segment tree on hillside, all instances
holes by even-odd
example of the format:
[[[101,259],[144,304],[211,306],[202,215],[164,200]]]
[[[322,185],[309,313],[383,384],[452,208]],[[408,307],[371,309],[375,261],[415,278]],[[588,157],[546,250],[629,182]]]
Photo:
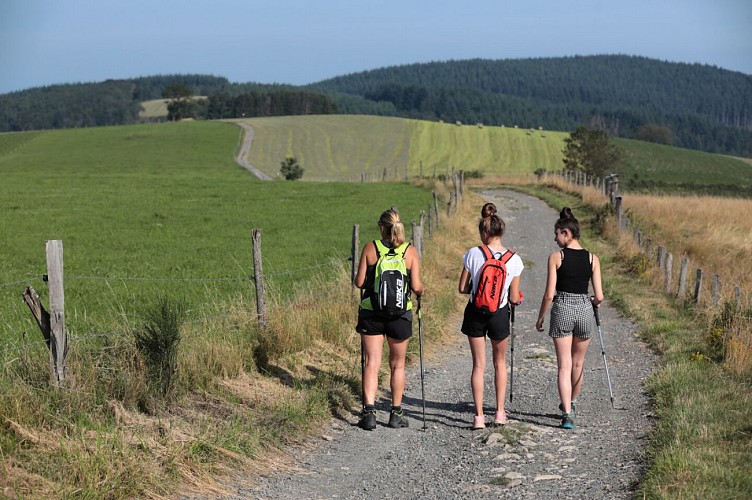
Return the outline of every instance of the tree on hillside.
[[[564,160],[564,169],[568,171],[579,171],[591,176],[602,177],[606,171],[613,170],[621,158],[622,154],[621,150],[613,144],[605,131],[598,129],[590,129],[581,125],[565,139]]]
[[[674,139],[671,130],[667,127],[654,124],[647,124],[639,127],[636,132],[635,139],[650,142],[661,144],[672,145],[674,144]]]
[[[297,158],[290,156],[288,156],[281,162],[280,175],[289,180],[296,180],[302,178],[304,170],[298,162]]]
[[[178,83],[174,83],[167,86],[163,92],[163,97],[170,100],[167,107],[168,111],[168,120],[175,121],[186,118],[193,117],[193,112],[194,104],[192,99],[194,94],[193,90],[189,87],[183,84]]]

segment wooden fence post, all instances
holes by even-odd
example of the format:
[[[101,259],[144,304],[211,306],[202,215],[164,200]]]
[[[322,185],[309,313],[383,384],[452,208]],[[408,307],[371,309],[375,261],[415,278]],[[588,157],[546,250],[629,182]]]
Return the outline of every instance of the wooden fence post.
[[[265,330],[267,323],[267,319],[265,299],[265,290],[262,266],[261,237],[261,229],[256,228],[252,230],[253,261],[254,265],[254,275],[256,287],[257,311],[257,315],[260,327]]]
[[[666,256],[665,263],[665,270],[664,289],[666,293],[670,293],[671,289],[672,272],[673,262],[673,257],[671,252],[668,252]]]
[[[645,256],[649,261],[652,257],[652,240],[649,236],[647,239],[646,237],[645,252]]]
[[[439,227],[439,219],[440,221],[439,212],[439,208],[437,196],[435,189],[434,191],[432,191],[435,210],[436,216],[436,221],[435,221],[437,230]]]
[[[720,297],[720,278],[718,274],[714,274],[711,293],[712,301],[713,306],[718,306]]]
[[[432,239],[433,232],[434,220],[435,217],[433,212],[434,210],[433,205],[429,204],[428,217],[428,239]]]
[[[686,256],[684,256],[681,263],[679,279],[679,283],[677,295],[677,298],[683,300],[686,293],[686,284],[688,272],[689,264],[689,258]]]
[[[423,229],[421,225],[417,224],[415,220],[411,220],[413,245],[415,246],[419,256],[419,258],[422,257],[423,251],[423,243],[422,245],[423,236],[422,238]]]
[[[741,306],[741,291],[740,287],[736,286],[734,290],[735,299],[736,303],[737,306]]]
[[[665,250],[663,246],[659,244],[657,251],[657,256],[656,263],[659,268],[659,269],[663,269],[665,257]]]
[[[64,384],[67,371],[66,360],[68,348],[67,335],[65,328],[64,311],[63,262],[63,245],[61,240],[47,240],[46,245],[46,252],[50,308],[50,352],[53,384],[58,387]]]
[[[698,268],[696,272],[696,279],[694,295],[694,303],[698,305],[700,298],[702,285],[703,275],[703,270]]]
[[[616,209],[618,225],[618,228],[620,232],[623,230],[623,218],[624,218],[622,202],[622,197],[617,195],[616,200]]]

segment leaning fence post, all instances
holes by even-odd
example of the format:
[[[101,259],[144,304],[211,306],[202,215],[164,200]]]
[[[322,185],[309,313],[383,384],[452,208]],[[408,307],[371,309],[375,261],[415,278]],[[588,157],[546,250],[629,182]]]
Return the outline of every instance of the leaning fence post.
[[[355,280],[358,268],[359,262],[358,260],[359,258],[358,254],[359,250],[359,225],[354,223],[353,228],[352,237],[351,258],[352,262],[351,271],[351,283],[353,286],[352,292],[355,297]]]
[[[703,273],[702,269],[698,268],[696,272],[696,281],[694,295],[694,299],[695,305],[699,303],[702,285]]]
[[[686,256],[684,256],[681,263],[679,279],[679,285],[677,294],[677,298],[684,299],[686,292],[686,284],[688,272],[689,264],[689,258]]]
[[[66,360],[68,345],[64,319],[63,258],[63,245],[61,240],[47,240],[46,245],[46,252],[50,308],[50,345],[51,367],[53,371],[52,378],[54,386],[61,386],[65,381],[67,369]]]
[[[262,266],[262,256],[260,238],[261,240],[261,229],[255,228],[252,232],[253,260],[254,266],[254,275],[256,286],[257,312],[258,321],[262,329],[267,327],[267,319],[265,299],[265,290]]]

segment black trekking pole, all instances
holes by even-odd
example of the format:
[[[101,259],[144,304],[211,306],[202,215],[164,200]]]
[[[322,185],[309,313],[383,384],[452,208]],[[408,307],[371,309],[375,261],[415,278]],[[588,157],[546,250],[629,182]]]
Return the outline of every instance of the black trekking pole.
[[[594,305],[593,306],[596,321],[601,348],[604,363],[608,386],[609,393],[612,406],[612,409],[615,409],[614,400],[611,383],[606,356],[605,346],[602,335],[601,322],[599,316],[598,307]]]
[[[423,418],[423,430],[426,430],[425,398],[424,379],[423,354],[422,329],[421,295],[417,297],[418,307],[417,311],[418,319],[419,352],[420,362],[421,385]]]
[[[361,334],[360,352],[361,356],[361,392],[362,410],[364,411],[366,406],[365,399],[365,389],[364,385],[365,371],[365,363],[364,344],[364,340]]]
[[[511,352],[510,356],[511,360],[510,385],[510,406],[513,401],[513,395],[514,367],[514,337],[515,307],[510,304],[510,312],[511,348]]]

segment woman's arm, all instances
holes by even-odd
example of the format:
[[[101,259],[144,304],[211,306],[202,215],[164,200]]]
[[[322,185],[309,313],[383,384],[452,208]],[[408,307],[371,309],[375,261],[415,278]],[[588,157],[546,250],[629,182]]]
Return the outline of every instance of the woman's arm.
[[[516,305],[520,303],[521,297],[522,295],[520,287],[521,280],[521,276],[515,276],[510,284],[509,292],[509,296],[508,300],[512,305]]]
[[[543,325],[545,318],[545,316],[553,301],[556,291],[556,271],[561,263],[561,257],[559,252],[554,252],[549,256],[548,261],[547,282],[545,291],[541,301],[538,319],[536,323],[536,328],[539,332],[543,332]]]
[[[365,285],[369,256],[370,256],[374,264],[376,259],[376,252],[374,242],[368,242],[363,249],[360,257],[359,264],[354,283],[357,288],[361,288]]]
[[[413,293],[419,296],[423,295],[424,289],[420,274],[420,259],[414,246],[410,245],[408,248],[405,258],[407,267],[410,271],[410,287]]]
[[[470,294],[472,288],[471,283],[471,277],[469,272],[463,267],[460,277],[458,285],[458,292],[461,294]]]
[[[600,303],[604,300],[601,278],[601,272],[599,260],[597,256],[593,254],[593,258],[592,279],[594,296],[591,299],[594,306],[598,307]]]

